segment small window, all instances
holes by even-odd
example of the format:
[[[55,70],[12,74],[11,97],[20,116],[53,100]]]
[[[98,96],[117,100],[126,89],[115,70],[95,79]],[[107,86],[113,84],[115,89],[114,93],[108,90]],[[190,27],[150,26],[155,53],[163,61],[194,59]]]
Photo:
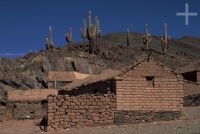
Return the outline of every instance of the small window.
[[[148,87],[154,87],[154,76],[146,76],[147,86]]]

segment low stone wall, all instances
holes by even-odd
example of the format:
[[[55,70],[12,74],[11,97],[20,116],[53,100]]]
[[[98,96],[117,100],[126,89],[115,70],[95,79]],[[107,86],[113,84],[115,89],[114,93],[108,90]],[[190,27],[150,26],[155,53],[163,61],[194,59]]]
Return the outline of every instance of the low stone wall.
[[[159,120],[167,121],[176,119],[180,117],[181,116],[181,112],[180,111],[174,112],[176,111],[162,111],[158,112],[150,111],[116,111],[115,114],[115,124],[119,125],[122,124],[134,124],[146,122],[161,121]]]
[[[110,94],[86,94],[75,96],[69,96],[71,97],[65,96],[60,96],[62,95],[56,96],[49,96],[48,99],[48,122],[51,127],[55,129],[56,128],[69,128],[73,127],[90,126],[96,126],[114,124],[114,117],[115,105],[116,99],[114,94],[108,93]]]

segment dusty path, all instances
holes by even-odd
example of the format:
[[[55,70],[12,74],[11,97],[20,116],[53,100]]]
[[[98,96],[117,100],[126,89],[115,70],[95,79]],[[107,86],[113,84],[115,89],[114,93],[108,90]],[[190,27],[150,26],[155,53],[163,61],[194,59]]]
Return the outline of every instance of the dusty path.
[[[45,133],[48,134],[99,134],[149,134],[200,134],[200,106],[196,107],[188,107],[184,108],[184,112],[183,113],[184,115],[181,120],[172,121],[168,122],[156,122],[152,123],[140,124],[124,125],[118,126],[112,125],[114,126],[95,127],[74,129],[64,130],[60,130],[47,132]],[[13,121],[1,122],[0,123],[0,134],[44,134],[45,132],[42,132],[38,127],[33,125],[33,121],[31,120],[20,121],[12,120]]]

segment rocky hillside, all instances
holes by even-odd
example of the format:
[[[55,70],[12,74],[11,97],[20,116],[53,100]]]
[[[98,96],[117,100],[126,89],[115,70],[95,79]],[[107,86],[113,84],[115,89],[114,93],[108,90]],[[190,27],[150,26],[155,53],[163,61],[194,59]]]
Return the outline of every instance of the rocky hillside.
[[[150,52],[146,52],[143,48],[142,40],[141,39],[142,35],[137,33],[131,33],[131,41],[130,39],[131,46],[129,47],[126,46],[126,33],[112,33],[114,34],[109,34],[101,38],[100,42],[95,55],[89,55],[86,48],[83,49],[80,44],[75,45],[71,51],[66,47],[61,48],[57,48],[53,50],[43,51],[36,53],[29,53],[23,57],[14,60],[10,59],[0,58],[0,98],[4,94],[4,90],[28,89],[37,88],[47,88],[47,73],[50,71],[78,71],[82,73],[98,74],[103,70],[107,68],[117,69],[121,69],[133,63],[136,58],[140,57],[149,53],[156,57],[170,67],[176,69],[183,67],[192,62],[197,62],[198,59],[200,59],[200,48],[198,45],[200,39],[196,40],[189,38],[176,40],[172,39],[167,55],[163,55],[161,52],[160,38],[155,36],[154,35],[153,39]]]

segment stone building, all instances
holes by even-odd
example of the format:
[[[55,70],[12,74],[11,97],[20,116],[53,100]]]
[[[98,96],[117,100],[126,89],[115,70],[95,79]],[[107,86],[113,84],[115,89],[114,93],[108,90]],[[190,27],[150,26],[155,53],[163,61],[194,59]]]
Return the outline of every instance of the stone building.
[[[183,106],[183,87],[182,76],[177,74],[153,58],[146,58],[141,60],[121,71],[113,70],[104,70],[101,74],[94,76],[90,76],[81,80],[76,80],[69,84],[60,91],[58,96],[48,96],[48,107],[49,125],[53,128],[66,128],[84,126],[94,126],[112,124],[137,123],[144,122],[150,122],[154,120],[169,120],[177,118],[181,115],[181,111]]]
[[[13,118],[17,119],[34,118],[34,116],[41,116],[46,112],[47,114],[47,96],[50,95],[57,95],[58,93],[57,89],[32,89],[30,90],[16,90],[8,91],[7,94],[7,102],[5,108],[6,113],[5,117],[10,117],[7,119],[11,119]]]
[[[66,85],[70,83],[75,80],[79,79],[83,79],[89,76],[89,74],[84,74],[72,71],[70,72],[68,72],[64,71],[66,72],[50,71],[48,74],[47,79],[48,77],[48,88],[57,88],[57,89],[61,88],[61,87]]]

